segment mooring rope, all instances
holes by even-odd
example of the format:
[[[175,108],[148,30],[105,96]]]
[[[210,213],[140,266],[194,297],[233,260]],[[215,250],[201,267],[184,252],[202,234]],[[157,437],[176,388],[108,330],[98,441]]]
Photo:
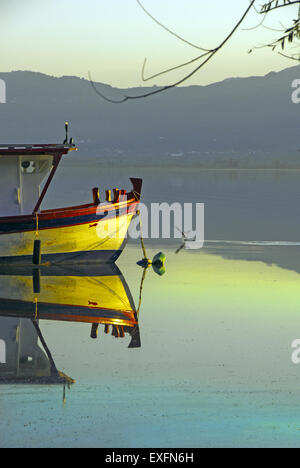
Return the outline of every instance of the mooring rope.
[[[140,285],[140,289],[139,300],[138,307],[136,312],[137,316],[138,319],[142,303],[142,298],[144,282],[146,277],[149,266],[143,268],[143,273]]]
[[[38,316],[38,298],[36,297],[34,298],[35,308],[35,320],[37,320]]]
[[[39,235],[39,222],[38,213],[36,213],[36,229],[34,233],[35,237],[37,238]]]
[[[144,259],[148,261],[149,265],[151,263],[147,255],[146,249],[143,236],[143,228],[141,214],[140,210],[138,210],[137,213],[139,217],[140,227],[140,236],[141,246],[143,251]]]

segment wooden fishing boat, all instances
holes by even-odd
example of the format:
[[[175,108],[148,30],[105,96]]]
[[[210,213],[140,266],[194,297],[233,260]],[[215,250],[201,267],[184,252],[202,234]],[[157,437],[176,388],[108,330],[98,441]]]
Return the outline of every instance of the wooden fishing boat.
[[[41,256],[37,263],[60,263],[115,262],[126,245],[128,228],[132,220],[137,214],[142,185],[142,179],[131,178],[132,190],[128,192],[116,189],[106,191],[105,201],[101,203],[98,187],[92,190],[92,203],[83,205],[41,211],[41,206],[63,156],[77,149],[72,140],[68,144],[66,139],[63,145],[56,144],[28,145],[0,145],[0,264],[26,265],[33,263],[33,250],[38,246]],[[46,180],[44,187],[40,194],[40,186]]]
[[[91,324],[91,338],[97,338],[99,325],[103,325],[103,330],[106,334],[110,332],[114,338],[120,338],[129,337],[129,348],[137,348],[141,346],[138,316],[130,290],[120,270],[113,264],[99,264],[97,265],[76,265],[67,269],[57,266],[44,266],[32,270],[25,266],[21,267],[7,266],[0,267],[0,384],[15,383],[44,384],[74,383],[74,380],[58,370],[43,336],[41,323],[45,320],[50,321]],[[38,271],[38,282],[36,277]]]
[[[103,325],[106,333],[111,332],[114,337],[124,337],[127,333],[131,338],[129,347],[134,348],[140,346],[140,338],[137,313],[130,290],[122,274],[115,264],[92,265],[71,267],[67,270],[57,266],[43,267],[38,270],[38,281],[36,277],[37,270],[30,271],[27,267],[0,267],[0,317],[14,317],[27,319],[85,323],[92,324],[92,338],[96,337],[96,331],[99,325]]]

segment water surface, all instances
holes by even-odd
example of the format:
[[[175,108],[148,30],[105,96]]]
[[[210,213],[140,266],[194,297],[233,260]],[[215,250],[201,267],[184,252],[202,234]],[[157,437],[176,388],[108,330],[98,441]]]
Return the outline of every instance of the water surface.
[[[205,248],[199,251],[183,251],[175,255],[180,240],[146,243],[149,258],[162,249],[167,255],[167,273],[161,278],[149,269],[144,283],[139,322],[142,347],[128,350],[129,338],[117,339],[100,331],[98,340],[91,340],[89,324],[43,321],[39,325],[59,369],[76,380],[63,404],[63,386],[0,385],[1,412],[0,425],[0,447],[7,447],[224,447],[299,447],[300,415],[299,394],[300,368],[291,362],[291,342],[300,337],[300,299],[299,188],[300,172],[254,172],[236,173],[153,171],[139,170],[139,174],[124,169],[119,178],[125,186],[128,175],[145,176],[145,201],[194,201],[206,203],[206,240]],[[83,187],[98,185],[95,171],[66,166],[47,202],[52,205],[78,202],[82,198],[89,199],[91,193]],[[118,263],[137,306],[142,271],[135,263],[143,257],[139,245],[130,242]],[[101,187],[108,188],[104,180],[121,188],[113,171],[105,171],[100,176]],[[69,170],[72,177],[67,192],[57,188]]]

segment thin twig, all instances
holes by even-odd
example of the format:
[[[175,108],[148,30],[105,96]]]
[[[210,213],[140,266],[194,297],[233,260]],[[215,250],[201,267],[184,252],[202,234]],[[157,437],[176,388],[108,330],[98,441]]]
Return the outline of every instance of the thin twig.
[[[170,68],[167,69],[163,71],[150,76],[146,78],[145,77],[145,69],[147,61],[147,59],[145,59],[142,69],[142,80],[145,82],[149,81],[155,78],[171,72],[179,69],[189,65],[196,62],[197,61],[211,53],[211,51],[203,54],[189,61],[174,67]]]
[[[169,33],[181,41],[190,46],[199,50],[201,50],[204,52],[210,52],[210,49],[206,49],[195,44],[187,40],[170,29],[155,18],[144,6],[141,2],[140,0],[136,0],[136,1],[141,8],[147,16],[148,16],[157,24]]]

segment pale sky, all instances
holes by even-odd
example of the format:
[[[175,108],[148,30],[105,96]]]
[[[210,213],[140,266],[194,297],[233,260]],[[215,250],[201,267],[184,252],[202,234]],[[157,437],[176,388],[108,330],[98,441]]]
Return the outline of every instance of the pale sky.
[[[16,70],[31,70],[57,76],[74,75],[87,78],[89,69],[95,81],[103,82],[120,87],[142,86],[141,69],[145,57],[149,59],[147,72],[153,74],[169,66],[173,66],[198,56],[199,52],[182,43],[163,30],[146,16],[135,0],[0,0],[1,72]],[[228,34],[249,4],[248,0],[143,0],[144,6],[163,23],[190,41],[206,48],[214,47]],[[282,34],[259,28],[255,30],[246,31],[240,30],[221,53],[215,57],[209,65],[184,85],[206,84],[234,76],[264,75],[270,71],[278,71],[296,64],[267,49],[260,49],[249,55],[248,50],[256,45],[271,41]],[[278,29],[283,27],[279,24],[290,25],[289,21],[297,16],[297,7],[291,6],[270,17],[265,24]],[[185,72],[181,71],[148,83],[158,85],[167,84],[182,77]],[[261,17],[252,12],[241,28],[253,27],[260,21]]]

